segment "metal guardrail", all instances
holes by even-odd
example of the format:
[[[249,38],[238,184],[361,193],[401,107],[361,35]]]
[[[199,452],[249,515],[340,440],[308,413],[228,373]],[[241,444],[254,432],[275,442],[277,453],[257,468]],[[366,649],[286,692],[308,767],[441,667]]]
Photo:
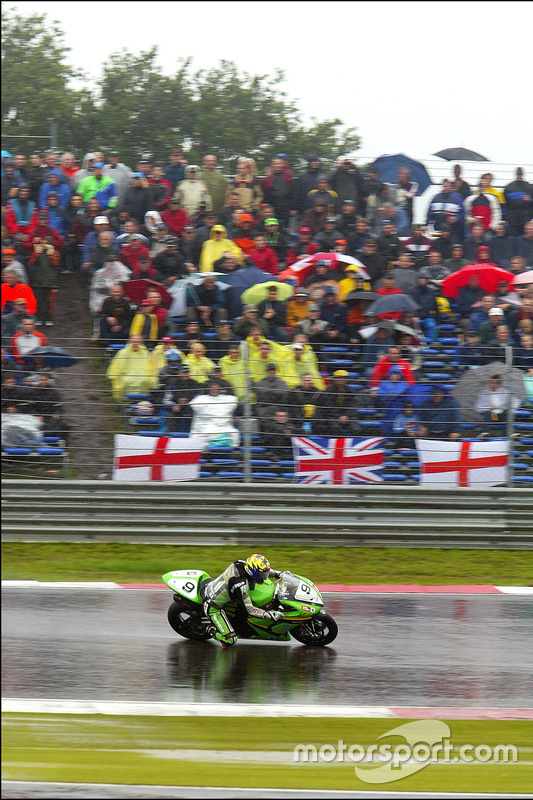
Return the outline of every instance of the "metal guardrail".
[[[410,546],[511,549],[533,549],[533,492],[529,489],[507,488],[439,490],[419,487],[377,486],[305,486],[278,484],[274,487],[223,483],[120,483],[112,481],[80,481],[56,480],[43,482],[9,479],[2,482],[2,537],[4,541],[134,542],[139,543],[265,546],[277,543],[358,546]]]

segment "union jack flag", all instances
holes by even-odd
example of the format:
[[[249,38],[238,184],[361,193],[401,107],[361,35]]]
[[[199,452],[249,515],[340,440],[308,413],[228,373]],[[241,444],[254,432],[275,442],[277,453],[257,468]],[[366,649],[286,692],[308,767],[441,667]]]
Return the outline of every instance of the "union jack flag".
[[[294,482],[304,484],[327,484],[344,485],[358,483],[375,483],[383,481],[381,470],[384,460],[384,451],[380,446],[384,442],[384,438],[369,438],[363,439],[351,438],[293,437],[292,442],[295,465]]]

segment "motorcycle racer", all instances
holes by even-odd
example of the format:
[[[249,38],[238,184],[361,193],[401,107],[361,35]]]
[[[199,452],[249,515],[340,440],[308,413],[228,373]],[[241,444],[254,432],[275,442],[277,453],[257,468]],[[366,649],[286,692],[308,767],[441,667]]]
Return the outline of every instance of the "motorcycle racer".
[[[260,619],[277,621],[283,617],[283,612],[258,608],[254,606],[250,597],[249,591],[253,589],[255,584],[261,584],[268,578],[272,580],[279,580],[283,573],[271,569],[268,559],[260,554],[254,553],[245,560],[238,560],[231,563],[222,574],[205,585],[202,594],[204,602],[204,610],[213,624],[211,633],[226,649],[237,642],[237,635],[223,609],[228,603],[237,601],[243,606],[248,616],[252,616]]]

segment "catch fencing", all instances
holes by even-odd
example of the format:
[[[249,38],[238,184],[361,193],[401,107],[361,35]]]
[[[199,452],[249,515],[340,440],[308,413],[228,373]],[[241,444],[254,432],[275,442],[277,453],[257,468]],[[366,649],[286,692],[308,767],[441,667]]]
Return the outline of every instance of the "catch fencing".
[[[334,546],[408,546],[503,549],[533,549],[533,506],[530,489],[508,488],[439,490],[420,487],[376,486],[302,486],[278,483],[275,487],[221,483],[148,483],[122,484],[111,481],[81,481],[53,480],[42,482],[8,479],[3,482],[3,541],[60,542],[120,542],[180,545],[235,545],[251,547],[287,544]]]

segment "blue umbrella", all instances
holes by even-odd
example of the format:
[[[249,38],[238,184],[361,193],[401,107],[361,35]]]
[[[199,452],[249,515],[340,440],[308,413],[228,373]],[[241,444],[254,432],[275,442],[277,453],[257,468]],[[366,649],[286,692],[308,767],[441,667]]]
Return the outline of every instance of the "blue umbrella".
[[[20,357],[26,363],[36,357],[41,357],[49,365],[53,367],[67,367],[77,363],[78,359],[66,350],[62,348],[50,345],[46,345],[37,347]]]
[[[397,181],[399,167],[407,167],[410,171],[411,179],[418,183],[418,188],[417,195],[421,195],[433,182],[427,170],[423,164],[403,154],[380,156],[370,165],[377,168],[379,180],[383,182],[393,184]]]
[[[415,311],[420,307],[410,295],[400,293],[398,294],[384,295],[370,304],[363,313],[365,316],[402,311]]]
[[[229,318],[234,319],[242,314],[242,305],[241,296],[245,289],[249,288],[257,284],[272,280],[272,275],[265,272],[254,266],[246,266],[220,277],[220,282],[228,285],[225,294],[225,302]]]

